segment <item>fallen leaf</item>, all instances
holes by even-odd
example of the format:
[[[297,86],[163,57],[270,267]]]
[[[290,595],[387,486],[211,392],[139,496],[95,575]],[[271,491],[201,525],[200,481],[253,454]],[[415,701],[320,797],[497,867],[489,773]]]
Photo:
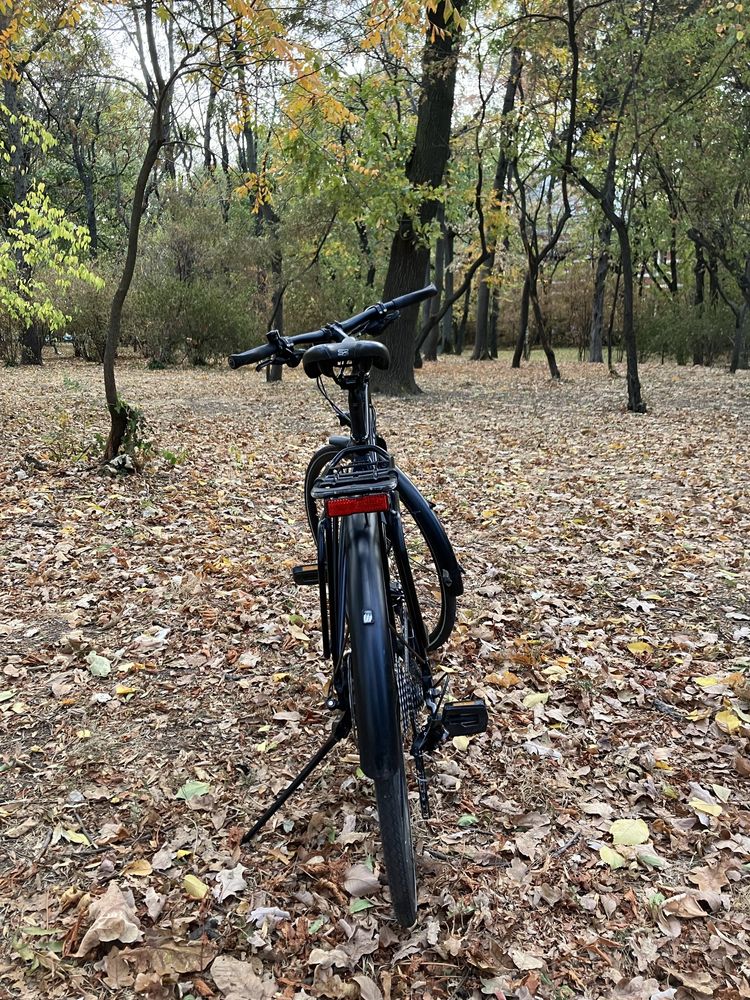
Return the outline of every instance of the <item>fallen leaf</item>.
[[[217,885],[213,888],[213,894],[218,902],[222,902],[230,896],[236,895],[246,888],[247,884],[243,877],[243,873],[247,870],[242,864],[238,864],[233,868],[220,871],[216,876]]]
[[[383,995],[381,991],[374,981],[369,977],[362,974],[353,975],[352,979],[357,983],[360,988],[360,995],[363,1000],[383,1000]]]
[[[698,798],[691,798],[688,804],[698,812],[707,814],[716,817],[722,814],[722,806],[717,803],[706,802]]]
[[[86,661],[88,665],[88,669],[92,676],[99,677],[107,677],[111,671],[111,660],[92,651],[86,657]]]
[[[723,710],[716,714],[715,721],[718,727],[724,732],[730,735],[738,730],[741,725],[741,721],[735,713],[729,710]]]
[[[636,655],[653,653],[654,647],[648,642],[642,640],[639,640],[628,643],[627,647],[630,652]]]
[[[249,962],[243,962],[227,956],[220,956],[214,960],[210,971],[216,985],[225,995],[227,1000],[269,1000],[276,995],[277,985],[275,978],[270,975],[259,976]]]
[[[642,819],[621,819],[613,822],[610,827],[609,831],[613,839],[614,845],[627,846],[635,846],[645,843],[649,838],[649,832],[647,824]]]
[[[191,898],[200,900],[205,897],[209,890],[209,886],[199,878],[192,874],[187,874],[183,881],[183,891]]]
[[[364,864],[358,864],[350,867],[345,874],[344,883],[344,887],[351,897],[360,897],[379,892],[381,888],[379,880]]]
[[[83,957],[100,943],[118,940],[124,943],[131,943],[141,939],[140,921],[136,915],[133,895],[129,890],[124,893],[116,883],[111,882],[105,894],[91,902],[87,915],[92,922],[83,938],[76,954],[77,957]]]
[[[546,962],[542,958],[518,947],[512,947],[507,951],[517,970],[528,971],[545,968]]]
[[[128,875],[136,877],[146,877],[152,874],[153,869],[150,863],[146,859],[143,858],[132,861],[123,868],[123,875]]]
[[[195,797],[206,795],[210,792],[210,785],[206,782],[190,779],[183,784],[177,792],[175,797],[179,799],[188,800]]]
[[[599,854],[602,860],[613,870],[619,869],[627,864],[626,859],[620,854],[612,848],[602,845],[599,849]]]
[[[550,696],[550,692],[534,692],[524,697],[523,701],[523,705],[529,709],[538,705],[546,704]]]

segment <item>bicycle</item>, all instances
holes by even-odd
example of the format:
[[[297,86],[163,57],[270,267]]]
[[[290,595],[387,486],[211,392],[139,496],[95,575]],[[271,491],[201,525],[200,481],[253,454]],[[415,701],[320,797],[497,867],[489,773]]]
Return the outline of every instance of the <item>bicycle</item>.
[[[387,302],[377,304],[344,321],[288,338],[269,330],[267,344],[229,357],[230,367],[302,364],[349,435],[335,435],[310,459],[305,478],[305,508],[317,552],[316,562],[293,567],[293,579],[299,586],[317,586],[320,601],[323,656],[333,664],[325,707],[341,713],[328,739],[243,837],[246,844],[291,796],[332,748],[354,729],[362,771],[374,784],[385,867],[395,917],[405,928],[415,923],[417,908],[416,869],[403,746],[410,740],[422,815],[430,815],[425,755],[451,736],[484,732],[488,715],[482,700],[446,701],[447,678],[434,679],[428,654],[446,642],[455,623],[456,599],[463,591],[461,568],[444,529],[431,506],[395,462],[378,431],[369,389],[371,368],[387,369],[390,353],[380,341],[354,338],[363,334],[378,335],[405,309],[437,293],[434,284]],[[348,411],[339,407],[325,389],[324,378],[348,392]]]

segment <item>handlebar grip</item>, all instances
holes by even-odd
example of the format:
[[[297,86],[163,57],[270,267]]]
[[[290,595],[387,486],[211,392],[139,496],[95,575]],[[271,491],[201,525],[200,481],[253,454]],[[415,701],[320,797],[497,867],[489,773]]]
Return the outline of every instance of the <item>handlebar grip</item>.
[[[394,299],[390,302],[384,304],[387,311],[403,309],[420,302],[437,294],[437,289],[433,282],[427,286],[421,289],[410,292]]]
[[[231,369],[235,369],[252,364],[256,364],[272,356],[274,352],[274,347],[270,344],[266,344],[228,357],[228,364]]]

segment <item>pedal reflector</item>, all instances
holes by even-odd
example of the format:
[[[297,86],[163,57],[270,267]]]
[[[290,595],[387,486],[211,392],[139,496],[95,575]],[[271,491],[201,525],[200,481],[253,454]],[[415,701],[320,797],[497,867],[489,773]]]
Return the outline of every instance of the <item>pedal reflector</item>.
[[[487,710],[484,702],[480,699],[473,699],[464,701],[453,702],[445,705],[443,709],[442,720],[443,727],[450,737],[480,733],[486,731],[488,720]]]
[[[294,582],[298,586],[306,586],[317,585],[319,580],[318,573],[318,568],[316,564],[310,564],[306,565],[300,565],[292,567],[292,574]]]
[[[344,516],[356,513],[363,513],[387,511],[389,506],[389,498],[387,493],[353,497],[345,497],[330,499],[325,502],[326,514],[330,517]]]

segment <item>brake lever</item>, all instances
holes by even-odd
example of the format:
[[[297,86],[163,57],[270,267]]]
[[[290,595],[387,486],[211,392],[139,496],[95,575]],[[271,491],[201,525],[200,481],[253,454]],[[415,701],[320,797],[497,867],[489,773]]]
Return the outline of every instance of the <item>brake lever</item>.
[[[400,311],[396,310],[387,313],[385,310],[378,315],[378,317],[369,322],[363,332],[377,335],[381,333],[400,316]]]

